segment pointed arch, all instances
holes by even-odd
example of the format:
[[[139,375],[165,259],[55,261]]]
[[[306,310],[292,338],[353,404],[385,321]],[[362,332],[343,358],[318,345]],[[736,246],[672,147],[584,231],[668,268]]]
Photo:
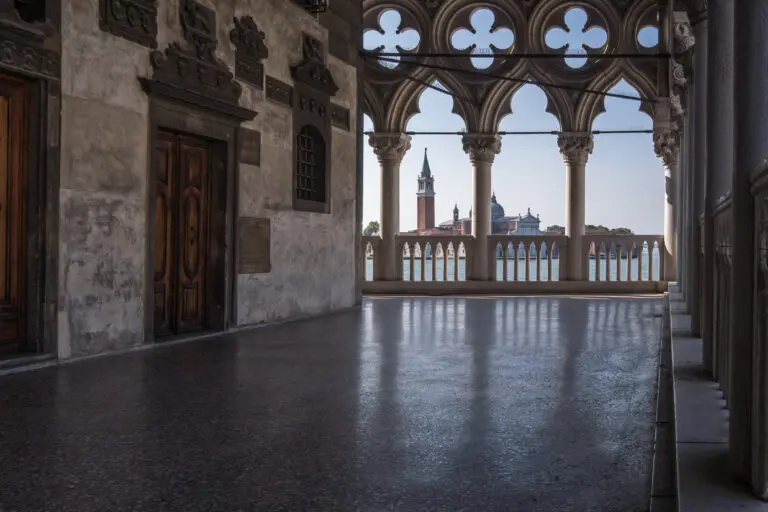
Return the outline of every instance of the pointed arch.
[[[595,90],[608,92],[623,79],[638,91],[641,96],[651,101],[639,101],[639,110],[654,118],[654,102],[657,98],[656,88],[652,82],[644,75],[627,63],[617,61],[616,63],[590,83],[587,87]],[[590,131],[594,120],[599,114],[605,112],[605,96],[596,94],[583,94],[576,107],[574,119],[574,131]]]
[[[461,83],[449,73],[443,73],[422,68],[411,74],[416,80],[405,80],[395,91],[387,109],[385,125],[390,132],[402,132],[406,130],[407,124],[411,117],[420,112],[418,104],[422,93],[429,88],[425,85],[436,81],[441,83],[448,91],[455,93],[465,98],[470,98],[471,94]],[[467,131],[475,131],[477,124],[477,108],[465,101],[454,97],[452,112],[460,116],[463,120]]]
[[[503,80],[499,80],[490,91],[480,111],[479,122],[480,130],[484,132],[497,132],[501,121],[506,115],[512,114],[511,101],[514,96],[526,83]],[[570,131],[573,121],[573,114],[567,94],[563,89],[554,88],[536,85],[544,92],[548,100],[546,112],[553,114],[560,123],[561,130]],[[534,65],[527,65],[522,69],[508,75],[512,77],[541,82],[547,82],[546,78]]]
[[[363,109],[364,113],[368,115],[373,123],[375,132],[385,131],[386,111],[379,97],[379,96],[367,80],[363,80],[363,94],[364,100]]]

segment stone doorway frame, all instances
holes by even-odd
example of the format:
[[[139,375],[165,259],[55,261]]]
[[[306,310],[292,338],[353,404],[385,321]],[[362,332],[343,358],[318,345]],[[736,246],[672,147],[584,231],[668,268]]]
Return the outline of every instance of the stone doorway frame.
[[[237,209],[237,159],[238,137],[241,119],[208,112],[181,102],[151,94],[149,103],[148,166],[147,198],[148,202],[146,225],[147,231],[145,285],[145,343],[154,343],[154,252],[155,244],[154,223],[155,205],[154,200],[155,190],[154,177],[156,170],[153,148],[159,131],[168,131],[191,135],[208,141],[210,145],[210,213],[208,261],[208,280],[206,292],[207,310],[207,329],[200,333],[163,337],[162,340],[225,331],[235,323],[236,307],[235,295],[236,291],[235,248],[234,238]]]

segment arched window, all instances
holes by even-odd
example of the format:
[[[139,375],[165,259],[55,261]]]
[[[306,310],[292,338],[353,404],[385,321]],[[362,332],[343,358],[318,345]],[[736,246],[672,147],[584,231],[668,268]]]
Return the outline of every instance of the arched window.
[[[296,163],[294,184],[295,196],[295,208],[313,211],[326,211],[327,195],[327,175],[326,144],[321,132],[313,125],[305,125],[299,131],[296,142]]]

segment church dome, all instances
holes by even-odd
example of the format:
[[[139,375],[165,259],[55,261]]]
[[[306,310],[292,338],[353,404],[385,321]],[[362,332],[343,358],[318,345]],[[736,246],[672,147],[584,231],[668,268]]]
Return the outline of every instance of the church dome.
[[[504,208],[497,202],[496,197],[494,192],[491,198],[491,211],[492,219],[496,219],[503,218],[505,214]]]

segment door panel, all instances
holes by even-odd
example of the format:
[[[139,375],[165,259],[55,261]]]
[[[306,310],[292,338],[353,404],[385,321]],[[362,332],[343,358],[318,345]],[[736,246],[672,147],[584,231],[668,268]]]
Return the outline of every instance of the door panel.
[[[24,305],[26,276],[25,259],[26,233],[26,192],[26,90],[22,84],[16,83],[10,85],[3,82],[0,94],[0,353],[13,353],[21,350],[24,339],[25,311]]]
[[[199,331],[206,327],[205,281],[207,266],[209,217],[209,176],[208,145],[204,141],[169,133],[161,132],[155,145],[154,266],[154,328],[156,336]]]
[[[181,300],[180,306],[177,310],[178,316],[178,332],[185,332],[202,329],[205,319],[205,287],[208,223],[208,156],[207,147],[194,140],[185,139],[181,140],[180,158],[179,189],[179,227],[178,246],[179,250],[178,295]]]
[[[176,142],[173,136],[161,133],[155,146],[155,185],[154,240],[154,328],[155,334],[160,336],[171,333],[174,303],[174,281],[175,239],[173,235],[175,190],[173,186],[176,166]]]

